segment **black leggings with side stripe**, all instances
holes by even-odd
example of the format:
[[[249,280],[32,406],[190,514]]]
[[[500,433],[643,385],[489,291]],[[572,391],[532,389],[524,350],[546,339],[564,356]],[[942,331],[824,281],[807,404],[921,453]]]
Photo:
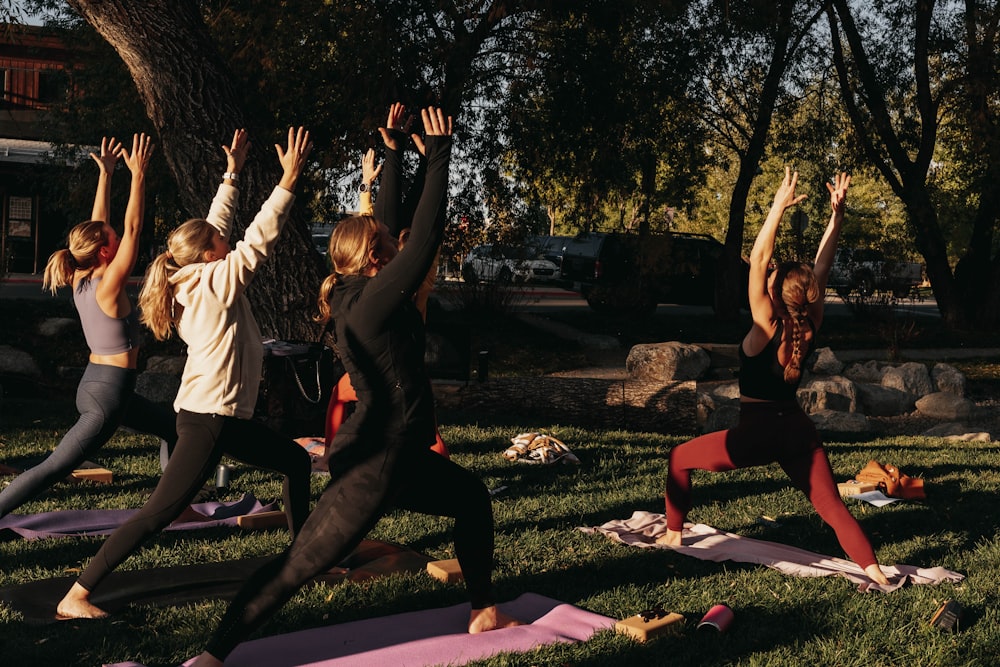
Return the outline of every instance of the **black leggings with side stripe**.
[[[109,537],[79,578],[78,583],[89,591],[93,591],[100,582],[147,539],[167,526],[186,509],[225,454],[248,464],[277,471],[285,475],[283,491],[284,508],[293,536],[304,524],[309,511],[311,463],[309,455],[304,448],[260,423],[233,417],[194,413],[182,410],[177,415],[177,445],[156,488],[142,508]]]

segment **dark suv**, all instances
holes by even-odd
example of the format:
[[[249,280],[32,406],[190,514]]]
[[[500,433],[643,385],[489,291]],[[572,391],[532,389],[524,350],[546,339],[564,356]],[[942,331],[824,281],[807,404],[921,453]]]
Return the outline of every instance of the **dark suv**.
[[[650,235],[643,245],[636,234],[591,232],[582,234],[566,242],[562,263],[562,277],[586,298],[590,306],[597,311],[629,311],[648,314],[660,303],[715,306],[715,279],[724,245],[712,237],[704,234],[676,233]],[[747,263],[743,262],[741,291],[746,292]]]

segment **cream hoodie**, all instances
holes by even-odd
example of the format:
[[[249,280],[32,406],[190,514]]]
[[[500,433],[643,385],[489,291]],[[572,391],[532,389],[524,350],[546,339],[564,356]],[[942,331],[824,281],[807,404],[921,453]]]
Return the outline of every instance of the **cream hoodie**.
[[[277,186],[246,230],[245,236],[223,260],[184,266],[171,277],[177,305],[184,308],[177,325],[178,334],[188,347],[188,356],[173,409],[205,414],[215,414],[247,419],[253,415],[262,373],[263,353],[261,334],[245,294],[258,266],[263,263],[274,246],[288,217],[295,198],[294,194]],[[228,241],[238,189],[222,183],[206,218]]]

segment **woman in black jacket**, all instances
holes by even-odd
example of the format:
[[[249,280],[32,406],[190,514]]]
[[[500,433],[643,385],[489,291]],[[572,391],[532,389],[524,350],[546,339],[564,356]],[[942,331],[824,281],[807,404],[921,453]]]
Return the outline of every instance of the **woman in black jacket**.
[[[321,315],[333,318],[335,345],[358,394],[358,407],[337,431],[329,455],[331,481],[305,524],[286,553],[254,574],[231,604],[211,642],[194,665],[218,665],[250,633],[274,613],[310,578],[336,564],[350,553],[388,510],[395,508],[454,517],[455,549],[471,600],[470,634],[519,624],[497,610],[492,593],[493,519],[489,491],[475,475],[429,449],[436,436],[432,392],[424,364],[424,325],[412,297],[428,272],[443,234],[443,216],[437,215],[444,202],[451,145],[451,120],[440,109],[430,108],[421,111],[426,138],[427,171],[423,192],[415,212],[409,239],[402,251],[387,226],[369,215],[341,220],[330,237],[328,256],[334,271],[323,283],[320,295]],[[394,104],[384,136],[400,126],[403,108]]]

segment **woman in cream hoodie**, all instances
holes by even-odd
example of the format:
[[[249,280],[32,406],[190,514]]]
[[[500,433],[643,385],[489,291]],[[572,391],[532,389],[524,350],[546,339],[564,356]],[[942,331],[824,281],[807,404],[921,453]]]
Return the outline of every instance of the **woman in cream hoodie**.
[[[276,243],[294,202],[294,188],[312,146],[307,130],[289,128],[286,148],[275,146],[284,173],[280,181],[233,250],[229,245],[230,224],[237,195],[236,184],[249,147],[245,132],[238,129],[227,152],[227,170],[206,219],[188,220],[170,234],[166,250],[151,263],[140,296],[141,319],[159,340],[166,339],[175,331],[188,347],[188,357],[176,400],[178,442],[160,481],[144,507],[110,536],[58,606],[57,614],[64,618],[100,618],[107,613],[90,602],[91,591],[144,541],[182,514],[225,453],[252,465],[273,469],[285,475],[284,505],[292,535],[303,525],[309,510],[310,458],[304,449],[291,440],[250,419],[257,398],[263,358],[261,335],[244,292]]]

